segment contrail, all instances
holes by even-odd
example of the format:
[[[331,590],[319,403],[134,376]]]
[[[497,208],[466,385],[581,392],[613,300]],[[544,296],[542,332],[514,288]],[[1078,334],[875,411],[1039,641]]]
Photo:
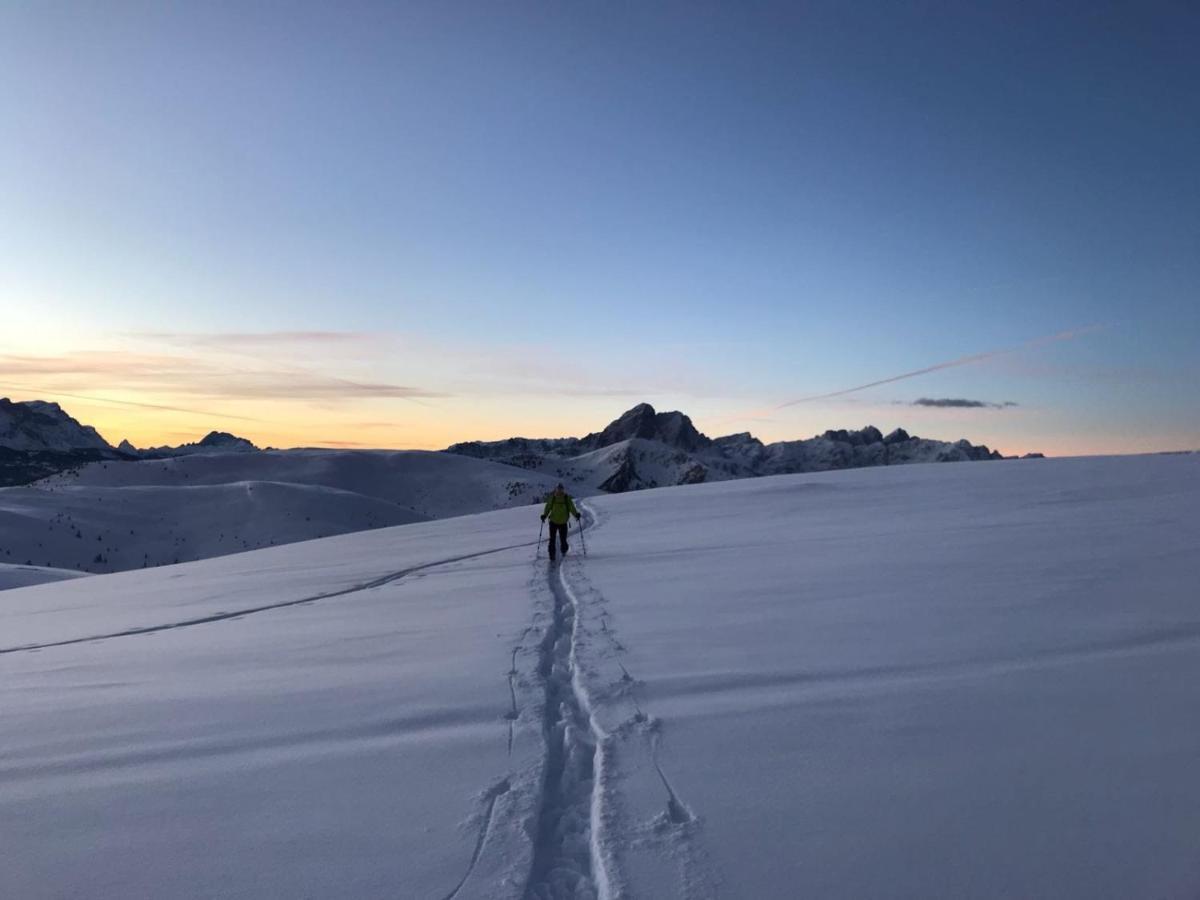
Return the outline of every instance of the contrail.
[[[104,398],[72,393],[49,391],[8,384],[0,384],[0,389],[12,391],[21,391],[55,397],[61,397],[84,400],[91,402],[112,404],[150,409],[180,412],[217,418],[233,419],[261,424],[261,420],[249,417],[223,413],[142,402]]]
[[[854,387],[806,397],[786,402],[775,407],[777,410],[813,401],[838,397],[855,393],[875,387],[946,369],[968,365],[1015,353],[1048,343],[1070,340],[1102,329],[1102,325],[1093,325],[1082,328],[1069,330],[1030,340],[1018,346],[970,355],[882,379]]]

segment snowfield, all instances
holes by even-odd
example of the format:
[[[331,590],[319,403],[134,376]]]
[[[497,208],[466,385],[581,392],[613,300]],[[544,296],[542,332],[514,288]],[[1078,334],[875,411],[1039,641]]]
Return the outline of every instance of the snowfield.
[[[473,898],[1194,897],[1200,889],[1200,719],[1200,524],[1200,457],[1153,456],[873,468],[678,487],[587,499],[587,558],[577,534],[561,567],[534,558],[534,506],[364,532],[183,564],[11,590],[0,596],[0,896]]]

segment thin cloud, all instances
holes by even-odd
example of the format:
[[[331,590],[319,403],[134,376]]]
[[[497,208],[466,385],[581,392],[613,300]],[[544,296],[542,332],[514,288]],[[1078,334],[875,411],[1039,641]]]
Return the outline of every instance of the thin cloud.
[[[1050,343],[1070,340],[1100,330],[1103,326],[1093,325],[1082,328],[1065,331],[1031,340],[1018,346],[980,353],[962,357],[849,388],[821,394],[808,396],[780,404],[776,409],[782,409],[814,401],[845,396],[880,386],[947,369],[980,363],[995,358],[1009,355]]]
[[[245,398],[331,400],[374,398],[403,399],[419,405],[428,406],[422,399],[444,398],[451,395],[414,386],[385,383],[366,383],[323,373],[289,362],[299,353],[323,353],[327,356],[340,347],[352,351],[356,361],[381,350],[392,335],[375,333],[342,331],[278,331],[272,332],[136,332],[126,335],[138,339],[186,347],[197,351],[229,355],[261,362],[270,358],[270,368],[249,371],[223,366],[222,371],[247,380],[233,396]]]
[[[249,417],[200,409],[109,398],[59,391],[55,391],[10,384],[0,384],[0,389],[35,394],[39,397],[48,396],[52,397],[83,400],[95,403],[165,411],[177,412],[259,423],[261,420]]]
[[[920,398],[910,404],[914,406],[936,408],[985,408],[1000,409],[1014,407],[1019,404],[1010,400],[998,403],[978,400],[959,398]]]
[[[24,379],[35,379],[42,385],[31,389],[48,394],[56,392],[66,395],[100,387],[111,390],[133,390],[162,395],[205,397],[217,399],[302,400],[401,399],[419,402],[420,398],[439,398],[447,395],[415,386],[383,382],[361,382],[296,367],[284,366],[256,369],[240,369],[187,356],[137,354],[118,351],[81,351],[59,356],[34,356],[0,355],[0,368],[5,374]],[[142,405],[148,408],[177,409],[172,407],[126,401],[127,405]]]
[[[274,331],[270,332],[129,332],[128,337],[187,346],[219,347],[224,346],[239,347],[277,345],[356,345],[378,343],[382,338],[376,333],[341,331]]]
[[[447,395],[416,387],[387,383],[363,383],[309,372],[263,371],[259,372],[233,372],[181,381],[170,386],[169,390],[178,393],[237,399],[282,399],[339,400],[373,398],[400,399],[435,398]]]

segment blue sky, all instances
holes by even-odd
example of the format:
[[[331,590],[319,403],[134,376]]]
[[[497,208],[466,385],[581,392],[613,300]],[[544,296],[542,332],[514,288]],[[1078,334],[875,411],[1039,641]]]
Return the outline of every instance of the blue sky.
[[[112,438],[183,435],[223,426],[272,442],[436,446],[454,439],[590,431],[639,399],[690,411],[705,431],[751,430],[769,440],[870,423],[1023,451],[1108,452],[1200,446],[1200,168],[1200,10],[1186,4],[833,4],[5,4],[0,13],[0,303],[11,326],[0,333],[0,394],[72,393],[95,401],[62,401]],[[779,406],[964,357],[1012,348],[1016,351],[827,400]],[[972,398],[1017,406],[952,409],[910,406],[919,398]],[[329,390],[338,380],[405,390]],[[136,402],[196,409],[164,417]],[[286,397],[274,384],[308,372]]]

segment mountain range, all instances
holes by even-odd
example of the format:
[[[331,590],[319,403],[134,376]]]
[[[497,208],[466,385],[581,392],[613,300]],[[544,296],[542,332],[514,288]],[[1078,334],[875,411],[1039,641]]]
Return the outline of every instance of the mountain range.
[[[829,430],[810,439],[764,443],[747,432],[711,438],[700,432],[687,415],[679,411],[659,412],[644,402],[624,413],[601,430],[579,438],[511,438],[489,442],[475,441],[453,444],[446,452],[515,467],[570,482],[576,491],[620,492],[662,486],[749,477],[880,465],[1001,459],[1000,453],[962,439],[954,442],[919,438],[899,428],[885,435],[871,425],[859,430]],[[226,432],[212,431],[198,442],[141,449],[125,439],[115,448],[92,427],[73,419],[57,402],[0,400],[0,485],[22,484],[97,461],[141,461],[197,455],[262,452],[249,440]]]
[[[450,446],[448,452],[557,475],[565,480],[613,493],[671,485],[870,466],[1003,459],[999,452],[962,440],[951,442],[916,437],[899,428],[886,435],[871,425],[859,430],[830,430],[809,439],[765,443],[745,432],[711,439],[697,430],[689,417],[680,411],[659,412],[644,402],[626,412],[602,430],[579,438],[532,439],[517,437],[491,442],[472,441]]]

